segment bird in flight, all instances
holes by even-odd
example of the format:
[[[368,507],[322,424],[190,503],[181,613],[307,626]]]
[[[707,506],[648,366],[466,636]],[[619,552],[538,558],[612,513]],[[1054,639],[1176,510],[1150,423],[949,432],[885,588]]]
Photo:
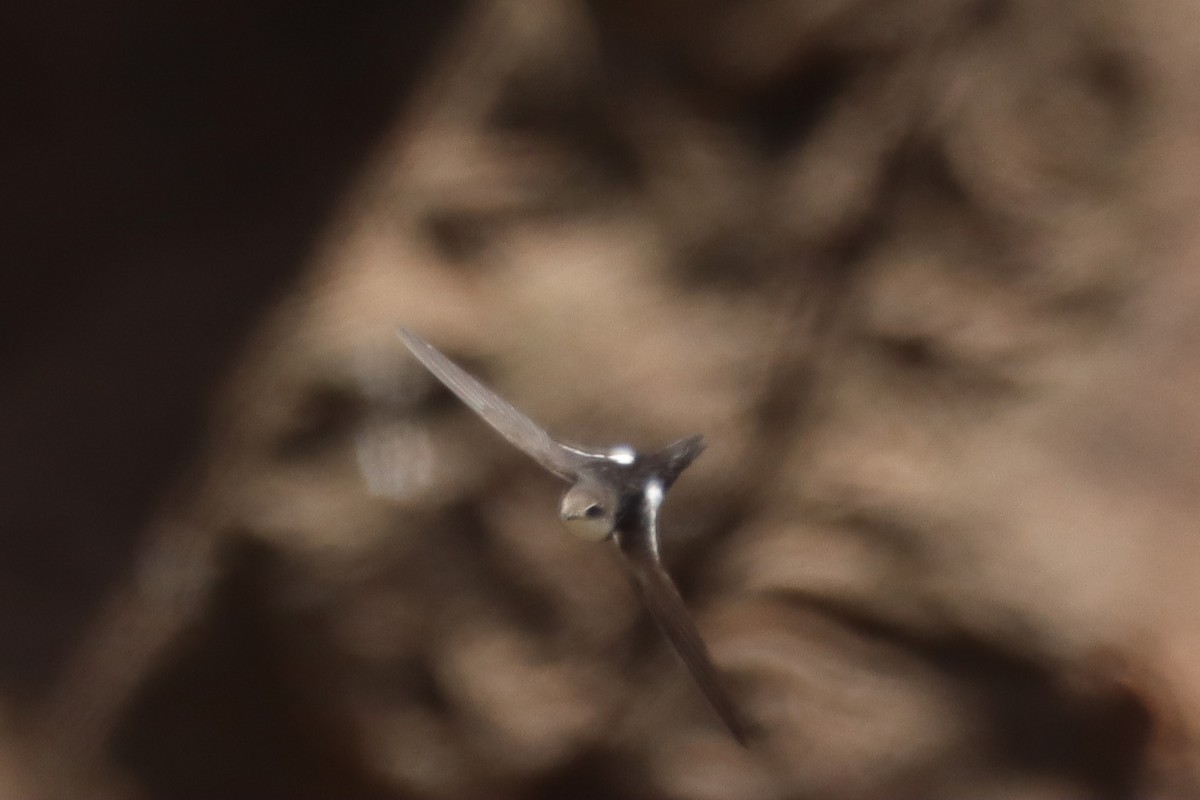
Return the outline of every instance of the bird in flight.
[[[679,592],[659,559],[657,519],[666,491],[705,447],[702,435],[694,435],[675,442],[656,452],[643,455],[624,445],[604,452],[589,452],[557,442],[547,432],[412,331],[401,327],[397,334],[414,356],[466,405],[507,440],[553,474],[572,484],[561,500],[560,515],[569,531],[588,541],[613,540],[623,556],[642,599],[657,625],[679,654],[706,698],[740,744],[747,744],[746,726],[720,681],[717,670]]]

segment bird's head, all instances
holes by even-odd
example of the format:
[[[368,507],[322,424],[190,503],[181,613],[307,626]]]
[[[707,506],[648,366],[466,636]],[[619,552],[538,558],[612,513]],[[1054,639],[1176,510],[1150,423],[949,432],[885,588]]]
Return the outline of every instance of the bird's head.
[[[568,531],[579,538],[589,541],[604,541],[614,532],[617,500],[614,492],[594,483],[582,482],[571,487],[563,496],[560,508],[560,516]]]

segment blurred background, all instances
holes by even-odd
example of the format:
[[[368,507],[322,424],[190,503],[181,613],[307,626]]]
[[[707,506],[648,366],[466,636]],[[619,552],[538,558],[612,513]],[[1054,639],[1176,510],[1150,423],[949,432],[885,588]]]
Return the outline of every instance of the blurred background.
[[[0,161],[4,273],[0,314],[0,798],[846,798],[1106,800],[1200,796],[1200,600],[1193,586],[1200,567],[1200,203],[1200,7],[1184,0],[880,0],[363,2],[65,3],[4,10]],[[700,431],[710,446],[665,504],[662,552],[757,739],[748,750],[731,741],[639,605],[614,550],[564,536],[555,515],[561,486],[487,429],[409,358],[392,333],[398,323],[419,331],[566,441],[652,448]]]

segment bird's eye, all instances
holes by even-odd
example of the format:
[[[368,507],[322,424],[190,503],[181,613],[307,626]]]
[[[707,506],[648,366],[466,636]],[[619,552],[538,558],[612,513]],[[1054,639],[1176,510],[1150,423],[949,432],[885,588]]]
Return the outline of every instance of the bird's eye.
[[[565,513],[562,517],[568,531],[577,537],[589,541],[603,541],[611,535],[613,527],[613,520],[608,517],[604,506],[596,503],[592,503],[582,509],[581,513]]]

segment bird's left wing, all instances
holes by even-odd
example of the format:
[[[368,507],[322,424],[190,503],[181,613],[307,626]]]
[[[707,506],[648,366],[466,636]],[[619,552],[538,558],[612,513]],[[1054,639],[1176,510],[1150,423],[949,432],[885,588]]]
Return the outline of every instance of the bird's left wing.
[[[422,338],[408,329],[401,327],[397,330],[398,337],[425,367],[480,417],[513,445],[527,454],[549,471],[566,480],[576,480],[581,468],[591,460],[598,457],[558,443],[543,429],[512,405],[481,383]]]
[[[620,533],[619,546],[628,563],[644,603],[660,629],[673,646],[686,665],[704,695],[738,742],[747,746],[747,729],[738,710],[722,684],[708,649],[700,635],[688,610],[674,583],[659,560],[653,541],[654,530]]]

